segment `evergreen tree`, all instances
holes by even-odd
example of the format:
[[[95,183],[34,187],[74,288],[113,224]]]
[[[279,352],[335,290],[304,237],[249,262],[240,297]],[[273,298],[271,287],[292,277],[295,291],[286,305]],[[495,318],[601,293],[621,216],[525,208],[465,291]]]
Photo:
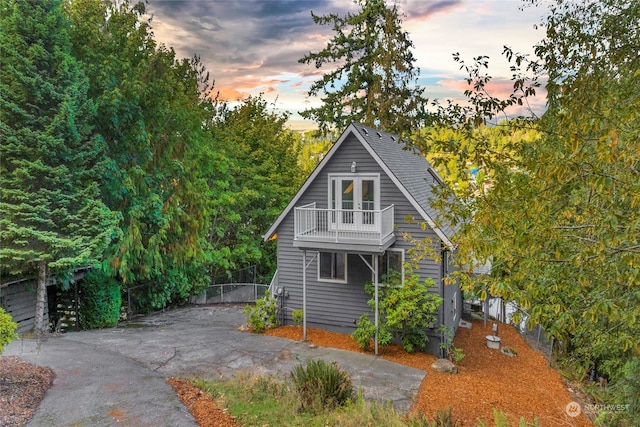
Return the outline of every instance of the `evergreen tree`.
[[[320,17],[312,12],[313,21],[320,25],[332,25],[335,35],[322,51],[305,55],[299,62],[314,65],[317,69],[328,63],[335,68],[313,84],[308,92],[309,96],[322,96],[322,106],[308,109],[300,113],[303,117],[317,121],[321,132],[325,133],[334,128],[343,129],[353,120],[399,134],[408,134],[418,127],[423,118],[426,101],[422,96],[424,90],[415,85],[420,70],[414,67],[413,43],[401,27],[402,22],[396,4],[389,9],[384,0],[356,0],[361,9],[357,14],[349,13],[342,17],[335,14]]]
[[[145,308],[151,309],[182,301],[206,284],[207,279],[202,268],[204,236],[207,230],[207,181],[197,179],[195,175],[200,161],[194,153],[211,139],[204,125],[214,112],[211,102],[203,93],[207,76],[198,59],[178,60],[173,49],[155,43],[149,22],[144,20],[145,6],[144,2],[105,2],[101,0],[75,0],[65,9],[73,25],[71,32],[75,56],[85,64],[91,81],[89,90],[96,102],[98,114],[95,127],[105,139],[108,159],[108,171],[101,187],[104,200],[108,207],[123,214],[121,238],[114,239],[107,252],[107,270],[129,287],[145,285]]]
[[[35,330],[39,335],[47,329],[43,321],[48,275],[61,274],[101,261],[103,252],[113,236],[116,217],[105,207],[100,198],[98,183],[103,174],[104,158],[103,140],[91,130],[95,110],[87,95],[88,82],[71,54],[67,23],[62,14],[61,0],[0,0],[0,58],[0,231],[0,272],[5,275],[24,274],[38,271],[38,282]]]

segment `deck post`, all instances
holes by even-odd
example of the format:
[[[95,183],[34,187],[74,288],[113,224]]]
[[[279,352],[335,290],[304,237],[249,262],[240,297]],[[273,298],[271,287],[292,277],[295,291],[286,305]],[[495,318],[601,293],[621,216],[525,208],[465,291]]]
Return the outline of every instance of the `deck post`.
[[[306,259],[306,250],[303,250],[303,341],[307,341],[307,323],[306,292],[306,270],[307,266]]]
[[[375,289],[375,355],[378,355],[379,325],[379,296],[378,289],[379,285],[378,280],[378,255],[374,253],[373,258],[373,269]]]

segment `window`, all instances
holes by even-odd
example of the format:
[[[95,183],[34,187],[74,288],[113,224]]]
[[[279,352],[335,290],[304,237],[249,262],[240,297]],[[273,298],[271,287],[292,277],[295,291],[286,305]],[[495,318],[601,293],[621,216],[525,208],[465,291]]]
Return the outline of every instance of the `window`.
[[[378,270],[379,278],[381,283],[387,283],[402,284],[404,276],[403,272],[404,256],[404,250],[400,249],[388,249],[382,256],[378,257]]]
[[[347,279],[346,275],[347,267],[347,257],[346,253],[324,252],[319,252],[318,271],[318,281],[326,281],[346,283]]]

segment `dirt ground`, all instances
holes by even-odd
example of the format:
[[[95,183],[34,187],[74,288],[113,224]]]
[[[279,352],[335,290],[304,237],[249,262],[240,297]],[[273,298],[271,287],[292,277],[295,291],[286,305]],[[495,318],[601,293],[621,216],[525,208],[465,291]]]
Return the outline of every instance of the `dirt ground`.
[[[0,426],[22,426],[31,418],[43,397],[46,390],[52,385],[55,375],[50,368],[37,366],[23,362],[16,357],[4,356],[0,358]]]
[[[234,417],[228,414],[219,408],[212,396],[204,392],[197,387],[184,380],[176,378],[170,378],[166,381],[173,387],[178,396],[189,410],[200,427],[242,427],[236,422]]]
[[[593,427],[592,423],[583,415],[574,418],[567,416],[566,406],[574,400],[563,378],[549,366],[543,355],[531,349],[512,326],[501,325],[499,333],[503,347],[511,347],[518,353],[514,358],[486,346],[486,335],[492,335],[491,324],[484,328],[482,322],[474,322],[471,329],[459,328],[454,343],[464,351],[465,357],[458,365],[458,375],[436,372],[430,367],[437,357],[423,353],[406,354],[398,345],[380,349],[380,354],[383,358],[423,370],[428,373],[422,383],[412,410],[422,412],[432,418],[438,410],[453,408],[453,413],[467,426],[474,425],[478,419],[493,422],[493,409],[504,411],[511,423],[516,425],[520,417],[525,417],[528,422],[536,418],[540,426],[552,426]],[[307,328],[307,339],[317,345],[363,352],[348,335]],[[268,330],[267,334],[298,340],[302,338],[302,328],[291,326]]]

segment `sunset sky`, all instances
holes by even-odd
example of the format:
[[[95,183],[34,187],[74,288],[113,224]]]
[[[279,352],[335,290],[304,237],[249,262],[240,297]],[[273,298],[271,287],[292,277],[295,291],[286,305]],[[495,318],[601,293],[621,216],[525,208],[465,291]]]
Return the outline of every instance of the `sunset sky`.
[[[231,101],[262,93],[267,101],[274,103],[277,110],[291,112],[290,125],[292,129],[308,129],[316,127],[313,122],[301,119],[297,112],[318,104],[320,99],[307,97],[308,86],[327,70],[297,63],[307,53],[321,51],[333,34],[330,27],[313,24],[311,11],[317,14],[356,12],[359,8],[349,0],[150,0],[146,10],[153,18],[151,25],[157,41],[174,48],[179,57],[200,56],[222,98]],[[520,8],[524,4],[518,0],[397,0],[403,21],[403,29],[408,32],[415,46],[416,65],[421,70],[418,82],[429,98],[462,99],[466,87],[465,74],[451,58],[456,51],[469,63],[475,55],[490,56],[490,73],[494,78],[493,93],[498,94],[511,86],[509,66],[500,53],[506,44],[516,51],[533,54],[533,46],[544,37],[543,30],[535,29],[545,11],[538,7]],[[544,96],[539,96],[532,106],[538,113],[544,109]]]

